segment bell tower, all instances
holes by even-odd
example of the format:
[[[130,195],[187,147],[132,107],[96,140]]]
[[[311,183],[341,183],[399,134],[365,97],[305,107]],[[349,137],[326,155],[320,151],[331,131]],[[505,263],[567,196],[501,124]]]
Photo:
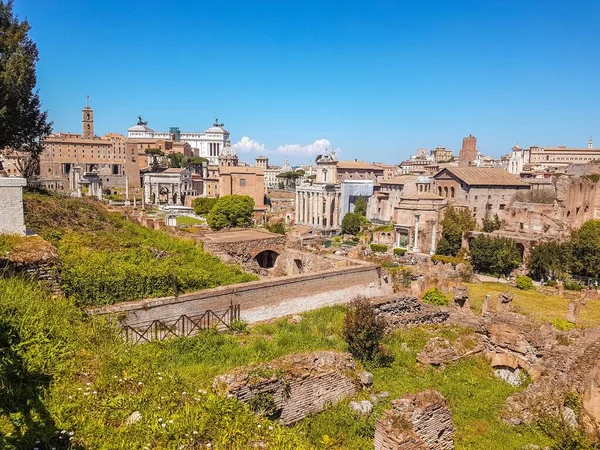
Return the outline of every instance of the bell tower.
[[[95,135],[94,132],[94,128],[93,109],[89,105],[87,101],[85,106],[82,110],[82,137],[85,139],[93,139]]]

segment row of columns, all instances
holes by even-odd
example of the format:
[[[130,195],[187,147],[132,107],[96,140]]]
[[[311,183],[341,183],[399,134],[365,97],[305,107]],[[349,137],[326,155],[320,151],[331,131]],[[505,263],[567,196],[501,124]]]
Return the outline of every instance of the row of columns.
[[[296,191],[296,223],[325,228],[340,228],[340,212],[341,192]]]
[[[178,183],[145,183],[145,201],[148,205],[152,203],[152,195],[154,192],[155,198],[155,203],[159,204],[160,188],[162,186],[167,186],[168,192],[167,199],[167,203],[170,205],[174,204],[173,198],[173,194],[177,193],[176,202],[177,205],[182,205],[181,185]]]

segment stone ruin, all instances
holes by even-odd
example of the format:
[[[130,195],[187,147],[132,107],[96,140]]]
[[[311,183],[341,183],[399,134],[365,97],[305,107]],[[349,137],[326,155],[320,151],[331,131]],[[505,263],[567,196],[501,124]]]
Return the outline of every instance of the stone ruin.
[[[418,298],[410,296],[404,297],[397,297],[381,300],[372,307],[378,317],[385,322],[387,328],[392,329],[411,325],[415,325],[437,324],[445,322],[449,316],[448,310],[421,302]]]
[[[440,393],[434,390],[428,390],[413,394],[406,395],[392,402],[392,409],[385,411],[383,417],[377,420],[374,441],[375,450],[450,450],[454,448],[453,436],[455,431],[446,400]]]
[[[454,305],[466,311],[470,311],[470,306],[469,293],[467,287],[460,285],[453,287],[453,293]]]
[[[290,355],[277,360],[252,367],[239,368],[226,374],[218,376],[213,380],[213,388],[217,391],[230,395],[247,404],[256,412],[261,413],[272,419],[278,419],[285,425],[293,424],[309,415],[322,411],[325,407],[357,392],[359,387],[354,361],[349,353],[339,353],[331,351],[318,351],[312,353]]]

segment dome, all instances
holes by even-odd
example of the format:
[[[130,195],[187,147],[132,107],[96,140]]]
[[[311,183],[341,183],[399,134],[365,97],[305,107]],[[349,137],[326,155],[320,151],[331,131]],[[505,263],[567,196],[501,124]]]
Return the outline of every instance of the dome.
[[[227,141],[222,151],[220,156],[231,157],[235,157],[236,155],[235,151],[231,146],[229,141]]]
[[[153,132],[155,131],[146,125],[138,125],[140,124],[128,128],[128,132]]]
[[[205,130],[205,133],[207,133],[230,134],[227,130],[223,128],[224,124],[223,123],[219,123],[218,117],[216,117],[212,127],[209,128]]]
[[[429,184],[430,182],[430,178],[426,176],[420,176],[416,179],[416,183],[423,184]]]

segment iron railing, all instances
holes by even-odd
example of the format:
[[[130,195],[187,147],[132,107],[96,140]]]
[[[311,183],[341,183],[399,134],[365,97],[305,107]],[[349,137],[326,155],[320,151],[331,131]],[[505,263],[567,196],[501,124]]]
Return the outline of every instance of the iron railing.
[[[149,342],[157,340],[163,340],[175,337],[187,337],[192,336],[203,330],[211,329],[215,329],[219,331],[230,330],[235,322],[240,321],[240,304],[231,304],[226,310],[220,311],[206,310],[202,314],[194,316],[182,315],[178,317],[168,318],[155,320],[148,322],[142,322],[130,325],[124,325],[122,328],[122,334],[125,340],[134,343],[138,343]]]

